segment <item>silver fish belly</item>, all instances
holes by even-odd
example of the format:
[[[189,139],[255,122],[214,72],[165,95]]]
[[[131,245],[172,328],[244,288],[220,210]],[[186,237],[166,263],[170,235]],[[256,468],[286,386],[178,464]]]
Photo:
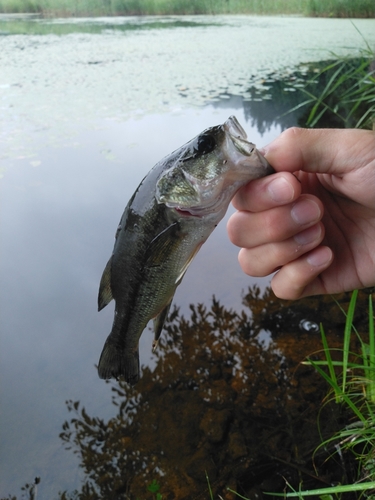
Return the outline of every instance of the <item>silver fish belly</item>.
[[[117,230],[113,253],[104,270],[99,289],[98,305],[99,311],[113,299],[115,300],[115,312],[112,330],[105,343],[98,365],[99,378],[107,379],[123,376],[128,383],[135,384],[139,378],[139,358],[138,345],[140,337],[150,319],[154,319],[154,348],[161,333],[176,289],[197,252],[223,217],[233,196],[241,186],[254,179],[274,173],[273,169],[252,143],[246,141],[246,133],[233,115],[222,125],[209,128],[156,164],[139,185],[126,207]]]

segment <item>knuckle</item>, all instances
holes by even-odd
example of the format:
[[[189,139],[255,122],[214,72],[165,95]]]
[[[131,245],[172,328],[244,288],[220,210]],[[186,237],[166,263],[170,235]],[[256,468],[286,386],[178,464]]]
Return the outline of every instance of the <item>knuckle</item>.
[[[290,139],[295,140],[296,136],[298,137],[303,134],[304,134],[306,129],[304,129],[299,127],[293,126],[283,131],[281,135],[286,139]]]
[[[283,224],[280,225],[279,216],[276,217],[274,211],[264,212],[262,222],[260,225],[260,231],[262,231],[264,235],[264,240],[269,243],[281,241],[283,238],[290,236],[285,234],[285,228]]]
[[[238,259],[241,267],[244,272],[249,275],[255,277],[263,277],[268,275],[272,273],[279,263],[273,258],[272,253],[268,248],[266,249],[258,247],[258,248],[251,250],[247,249],[243,249],[239,252]]]
[[[275,275],[271,281],[271,286],[273,291],[278,298],[285,300],[297,300],[301,298],[304,287],[299,285],[288,275],[288,280],[285,280],[285,268],[281,268],[281,270],[277,273]],[[281,272],[284,271],[284,273]]]
[[[259,271],[256,257],[252,251],[244,248],[242,248],[238,255],[238,260],[241,268],[244,273],[250,276],[257,277],[262,276],[262,274],[259,274]]]

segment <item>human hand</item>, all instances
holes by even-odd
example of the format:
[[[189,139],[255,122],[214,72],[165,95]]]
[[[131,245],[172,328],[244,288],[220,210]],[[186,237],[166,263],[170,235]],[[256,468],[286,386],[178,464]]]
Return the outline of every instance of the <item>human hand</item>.
[[[277,270],[271,281],[272,290],[280,298],[292,300],[311,295],[342,292],[375,285],[375,133],[366,130],[316,129],[289,128],[262,151],[277,173],[251,182],[239,190],[232,202],[238,211],[229,218],[227,228],[230,240],[240,248],[239,261],[244,273],[257,277],[269,275]]]

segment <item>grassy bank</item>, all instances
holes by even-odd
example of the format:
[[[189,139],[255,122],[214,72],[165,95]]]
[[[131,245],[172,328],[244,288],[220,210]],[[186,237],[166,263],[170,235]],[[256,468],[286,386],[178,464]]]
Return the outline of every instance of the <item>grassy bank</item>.
[[[171,15],[204,14],[258,14],[262,15],[291,14],[310,16],[363,18],[370,17],[375,17],[375,2],[371,0],[1,0],[0,5],[0,13],[38,13],[48,16],[87,16],[110,15]]]

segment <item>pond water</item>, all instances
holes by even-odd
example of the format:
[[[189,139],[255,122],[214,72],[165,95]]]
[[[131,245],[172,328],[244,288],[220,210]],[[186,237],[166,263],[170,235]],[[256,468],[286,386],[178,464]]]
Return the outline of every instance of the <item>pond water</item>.
[[[0,22],[1,252],[1,459],[0,496],[19,494],[21,485],[40,475],[39,499],[57,498],[58,491],[77,489],[83,476],[76,457],[65,450],[58,436],[67,414],[65,400],[81,400],[88,412],[107,419],[115,414],[110,387],[97,377],[95,365],[112,323],[113,308],[96,313],[97,290],[102,270],[111,252],[115,229],[126,203],[145,174],[157,161],[208,127],[223,122],[234,113],[254,143],[261,147],[297,121],[295,114],[282,117],[280,103],[272,101],[269,89],[275,79],[290,74],[295,68],[332,57],[328,50],[341,55],[354,55],[364,46],[362,35],[372,47],[375,39],[372,20],[347,20],[252,16],[83,19],[39,19],[34,17],[2,16]],[[241,309],[241,293],[256,282],[263,290],[270,279],[253,281],[242,274],[237,263],[237,249],[228,242],[223,221],[196,257],[173,300],[183,314],[189,314],[189,303],[210,304],[213,294],[226,308]],[[153,368],[157,360],[150,353],[152,335],[146,331],[141,340],[141,362]]]

